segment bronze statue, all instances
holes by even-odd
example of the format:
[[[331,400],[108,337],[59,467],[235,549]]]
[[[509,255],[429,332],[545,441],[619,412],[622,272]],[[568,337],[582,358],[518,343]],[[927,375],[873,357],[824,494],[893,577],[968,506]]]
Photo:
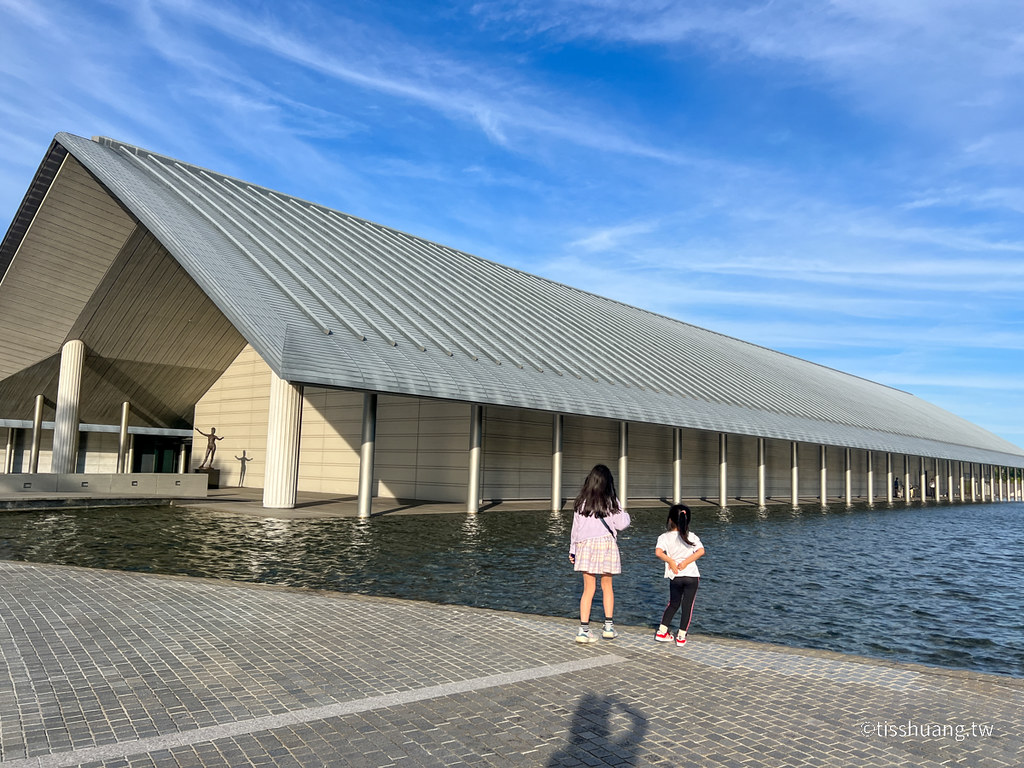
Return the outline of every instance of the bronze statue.
[[[209,460],[209,468],[212,468],[212,463],[216,450],[216,442],[225,438],[216,436],[216,427],[211,427],[210,433],[204,433],[201,429],[195,428],[199,433],[208,439],[206,451],[204,458],[198,469],[205,469]]]

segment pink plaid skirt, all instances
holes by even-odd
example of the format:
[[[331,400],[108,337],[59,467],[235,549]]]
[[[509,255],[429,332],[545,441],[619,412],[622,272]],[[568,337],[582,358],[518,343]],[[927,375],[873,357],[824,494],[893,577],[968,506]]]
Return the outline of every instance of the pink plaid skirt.
[[[615,540],[611,535],[602,537],[587,539],[577,542],[576,549],[574,571],[595,574],[621,574],[621,568],[620,554]]]

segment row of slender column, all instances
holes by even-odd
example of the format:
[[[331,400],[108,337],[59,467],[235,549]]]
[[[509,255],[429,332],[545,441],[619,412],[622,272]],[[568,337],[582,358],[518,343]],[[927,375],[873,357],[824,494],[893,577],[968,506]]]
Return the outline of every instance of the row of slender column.
[[[82,378],[86,349],[83,341],[75,339],[67,342],[62,346],[54,421],[50,472],[57,474],[75,473],[77,467],[80,430],[79,415]],[[129,434],[128,428],[130,404],[124,401],[121,412],[116,470],[119,473],[131,472],[134,436]],[[34,401],[28,473],[34,474],[39,472],[39,466],[45,399],[44,395],[38,394]],[[13,471],[15,429],[11,427],[8,431],[3,473],[8,474]]]
[[[302,387],[272,374],[271,384],[264,506],[274,508],[294,507],[298,482],[298,455],[301,436]],[[77,463],[78,415],[85,348],[81,340],[71,340],[62,347],[55,420],[51,472],[72,473]],[[364,393],[364,401],[358,489],[358,510],[361,517],[370,515],[375,445],[377,394]],[[483,405],[473,404],[471,408],[467,510],[474,513],[479,507],[483,424]],[[1024,497],[1020,472],[1015,469],[1013,487],[1004,484],[1004,470],[999,469],[997,495],[995,468],[989,465],[987,483],[983,474],[980,486],[981,501]],[[562,507],[563,414],[554,414],[552,432],[552,507]],[[624,505],[628,501],[629,422],[619,422],[619,492]],[[673,429],[673,502],[681,502],[683,462],[682,429]],[[117,472],[125,472],[130,465],[131,443],[128,428],[130,405],[122,404]],[[719,505],[728,505],[728,435],[719,433]],[[41,394],[35,401],[30,471],[37,472],[44,400]],[[757,497],[759,506],[766,504],[766,438],[757,438]],[[791,499],[793,506],[799,506],[799,483],[798,442],[791,441]],[[848,447],[844,451],[845,502],[852,505],[852,452]],[[823,505],[827,502],[827,448],[822,445],[820,449],[820,498]],[[873,452],[867,451],[867,493],[869,502],[875,501]],[[893,501],[893,471],[891,454],[886,454],[886,500]],[[934,497],[937,501],[943,493],[939,459],[934,459]],[[910,503],[910,458],[904,456],[904,501]],[[952,501],[954,488],[952,462],[946,459],[946,494]],[[921,498],[928,499],[926,460],[920,459]],[[13,430],[9,430],[4,469],[9,473],[12,465]],[[959,462],[961,501],[967,500],[963,463]],[[971,501],[976,500],[978,491],[972,462],[970,486]]]
[[[377,396],[366,392],[364,399],[358,492],[358,512],[361,517],[369,517],[371,509],[374,443]],[[483,406],[472,404],[470,419],[469,476],[467,487],[467,512],[474,513],[479,509],[483,422]],[[564,418],[561,413],[552,416],[552,466],[551,495],[552,509],[560,509],[563,502]],[[619,424],[618,455],[618,488],[623,504],[628,504],[629,484],[629,423],[622,420]],[[682,429],[674,428],[672,434],[672,498],[674,503],[682,501],[683,450],[682,445]],[[728,506],[728,435],[719,433],[719,505]],[[758,504],[763,507],[767,500],[766,489],[767,455],[765,438],[757,438],[757,468]],[[799,507],[799,443],[791,440],[791,504]],[[828,500],[827,447],[821,445],[820,450],[820,500],[824,506]],[[845,498],[847,504],[852,506],[852,451],[848,447],[844,450]],[[894,471],[892,454],[885,453],[886,502],[894,502]],[[867,451],[867,482],[869,503],[874,502],[874,452]],[[910,504],[910,458],[905,456],[903,485],[905,502]],[[920,460],[922,497],[927,498],[925,459]],[[947,466],[947,488],[951,491],[953,487],[952,461]],[[938,462],[936,458],[936,501],[939,497]],[[964,488],[963,465],[960,461],[960,486]],[[265,490],[265,507],[273,494]],[[268,477],[267,488],[276,481]],[[296,467],[289,471],[289,476],[296,474],[297,460]],[[972,465],[972,501],[974,486]],[[268,460],[271,454],[268,444]]]

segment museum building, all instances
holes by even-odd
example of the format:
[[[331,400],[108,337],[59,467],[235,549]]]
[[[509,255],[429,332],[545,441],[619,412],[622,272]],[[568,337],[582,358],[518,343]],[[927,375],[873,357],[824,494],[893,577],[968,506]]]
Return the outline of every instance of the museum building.
[[[202,461],[212,427],[220,439],[213,463],[223,485],[236,485],[244,467],[246,486],[262,488],[265,507],[292,508],[299,490],[357,497],[360,514],[368,514],[372,497],[463,503],[470,512],[491,501],[546,500],[559,509],[596,462],[612,466],[623,498],[632,502],[704,498],[724,506],[734,499],[793,503],[891,501],[898,487],[922,489],[929,500],[1020,499],[1024,450],[911,394],[548,280],[349,215],[110,139],[58,134],[53,140],[0,247],[0,434],[5,475],[171,474],[192,472]]]

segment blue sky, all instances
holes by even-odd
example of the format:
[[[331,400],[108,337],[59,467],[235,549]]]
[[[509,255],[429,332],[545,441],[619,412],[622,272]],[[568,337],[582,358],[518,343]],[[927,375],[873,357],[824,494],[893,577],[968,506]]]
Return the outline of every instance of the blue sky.
[[[445,2],[253,2],[0,0],[0,225],[5,231],[54,132],[110,136],[436,240],[487,258],[912,392],[1024,446],[1024,176],[1024,5],[996,0],[777,0],[773,2],[580,0]]]

